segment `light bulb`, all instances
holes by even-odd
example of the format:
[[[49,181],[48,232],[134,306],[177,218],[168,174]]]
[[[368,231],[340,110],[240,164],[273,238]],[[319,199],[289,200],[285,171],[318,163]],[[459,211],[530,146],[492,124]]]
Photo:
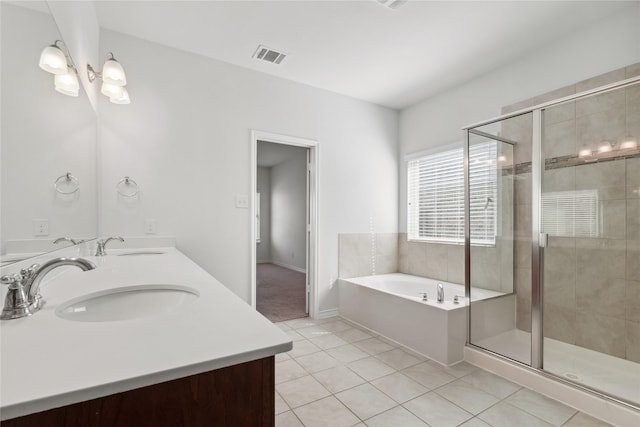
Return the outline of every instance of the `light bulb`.
[[[501,162],[506,162],[507,158],[506,155],[499,155],[498,157],[498,161]]]
[[[126,76],[123,68],[119,62],[112,58],[106,61],[103,66],[102,74],[102,78],[104,82],[109,84],[118,86],[122,86],[126,85]]]
[[[115,104],[130,104],[130,100],[127,89],[125,87],[121,87],[122,91],[120,95],[121,96],[118,96],[110,97],[110,101]]]
[[[101,88],[101,93],[106,96],[110,98],[114,97],[118,98],[118,97],[122,96],[123,91],[123,87],[121,86],[110,84],[106,82],[103,82]]]
[[[622,140],[622,141],[620,145],[620,150],[627,149],[633,149],[637,148],[638,144],[636,139],[630,136],[629,136]]]
[[[612,146],[610,142],[608,141],[603,141],[598,144],[598,152],[601,153],[611,152],[612,150]]]
[[[39,64],[40,68],[48,72],[55,74],[66,74],[68,66],[66,58],[64,53],[56,44],[49,46],[45,47],[42,52],[40,57]]]
[[[592,152],[591,148],[586,145],[583,145],[580,149],[578,153],[578,157],[581,158],[587,158],[592,156],[593,152]]]
[[[54,79],[55,87],[56,91],[71,96],[78,96],[79,92],[79,84],[77,76],[75,70],[68,66],[67,73],[63,74],[57,74]]]

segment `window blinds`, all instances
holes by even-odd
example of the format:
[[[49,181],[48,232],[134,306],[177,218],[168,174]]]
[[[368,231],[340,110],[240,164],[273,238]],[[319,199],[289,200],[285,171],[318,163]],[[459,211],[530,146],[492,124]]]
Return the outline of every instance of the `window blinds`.
[[[464,243],[464,166],[462,149],[455,149],[408,161],[408,236],[410,240]],[[497,218],[497,169],[496,165],[497,147],[494,141],[471,145],[469,154],[470,184],[471,240],[474,244],[494,244]]]
[[[598,214],[598,194],[597,190],[583,190],[581,191],[568,191],[543,193],[542,198],[542,226],[543,232],[553,236],[574,237],[597,237],[599,221]]]

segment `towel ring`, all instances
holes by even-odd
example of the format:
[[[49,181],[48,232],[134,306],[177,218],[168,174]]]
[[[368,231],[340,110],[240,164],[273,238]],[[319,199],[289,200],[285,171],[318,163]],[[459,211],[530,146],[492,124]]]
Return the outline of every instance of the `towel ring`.
[[[79,180],[73,175],[69,171],[67,173],[57,178],[54,183],[54,187],[57,192],[61,194],[68,195],[72,194],[78,191],[79,187]]]
[[[121,196],[126,197],[133,197],[137,195],[139,191],[138,184],[134,180],[127,176],[126,176],[118,182],[116,186],[117,191]]]

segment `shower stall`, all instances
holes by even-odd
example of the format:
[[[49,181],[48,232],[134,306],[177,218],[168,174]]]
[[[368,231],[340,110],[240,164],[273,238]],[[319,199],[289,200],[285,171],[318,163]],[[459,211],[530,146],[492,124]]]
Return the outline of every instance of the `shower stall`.
[[[636,77],[542,104],[464,128],[466,231],[465,235],[466,297],[470,298],[468,340],[469,345],[525,365],[542,373],[636,408],[640,406],[640,79]],[[502,294],[486,300],[473,300],[475,288],[498,290]]]

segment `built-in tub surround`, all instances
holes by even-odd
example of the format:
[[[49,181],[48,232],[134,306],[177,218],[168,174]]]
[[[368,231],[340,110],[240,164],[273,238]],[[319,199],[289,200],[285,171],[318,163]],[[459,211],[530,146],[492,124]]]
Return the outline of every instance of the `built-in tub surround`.
[[[591,191],[597,194],[598,225],[593,236],[576,236],[551,233],[544,257],[544,336],[640,363],[640,231],[640,155],[633,155],[601,162],[584,162],[576,156],[583,145],[595,150],[602,140],[612,140],[615,149],[624,137],[633,136],[640,141],[640,85],[630,87],[555,106],[543,111],[543,158],[548,162],[543,177],[543,195],[553,193]],[[515,270],[517,297],[517,328],[527,332],[531,330],[531,172],[524,167],[520,167],[515,193],[516,225]],[[640,64],[636,64],[503,108],[506,113],[640,75]],[[523,142],[516,147],[516,162],[525,165],[531,161],[531,115],[503,121],[501,136]],[[565,166],[557,164],[570,157],[576,161]]]
[[[339,307],[340,315],[445,365],[450,365],[463,360],[463,350],[466,340],[466,301],[464,297],[464,286],[451,283],[397,273],[339,280]],[[476,289],[472,295],[474,301],[495,297],[502,294],[496,291]],[[437,283],[442,283],[444,288],[444,302],[437,302]],[[423,301],[425,292],[428,300]],[[458,303],[453,302],[458,295]]]
[[[119,393],[269,357],[291,349],[291,339],[176,249],[169,247],[152,249],[153,254],[134,256],[117,256],[121,253],[133,253],[133,249],[118,249],[114,247],[104,256],[87,256],[98,268],[87,272],[67,268],[56,276],[48,275],[42,283],[41,293],[47,304],[32,316],[22,319],[2,321],[1,347],[2,351],[1,366],[2,378],[0,398],[1,416],[4,420]],[[182,288],[198,293],[196,297],[173,311],[116,321],[71,321],[57,315],[55,309],[82,298],[139,286]],[[37,366],[37,379],[25,381],[23,366]],[[34,346],[33,351],[25,350],[25,336]]]

